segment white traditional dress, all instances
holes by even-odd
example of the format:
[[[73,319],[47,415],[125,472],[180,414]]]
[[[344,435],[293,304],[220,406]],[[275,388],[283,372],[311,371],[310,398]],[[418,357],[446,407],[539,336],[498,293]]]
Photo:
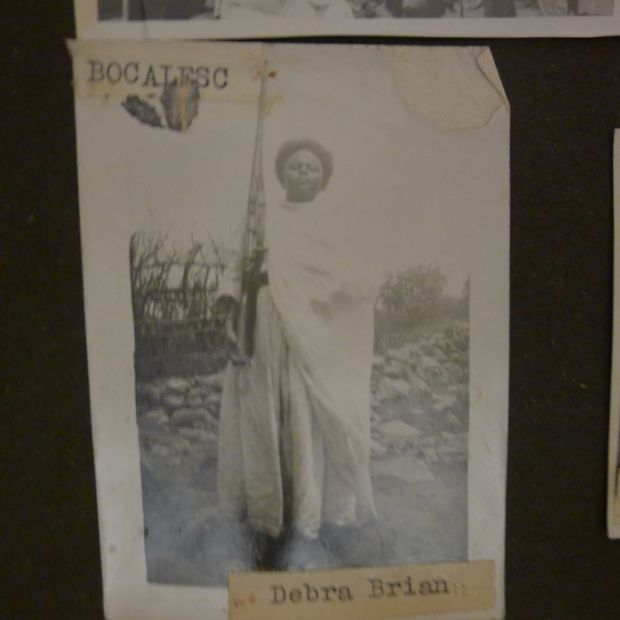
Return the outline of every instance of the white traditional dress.
[[[375,291],[365,289],[363,270],[352,256],[345,255],[329,227],[329,206],[318,202],[284,203],[266,211],[266,231],[268,284],[258,291],[254,357],[242,367],[229,365],[226,372],[221,405],[218,468],[218,489],[220,510],[225,517],[247,520],[254,529],[275,536],[279,535],[288,513],[291,526],[307,536],[315,538],[322,523],[348,525],[375,517],[369,468],[370,450],[370,419],[369,386],[372,355]],[[240,269],[238,258],[228,267],[228,277],[222,292],[238,295]]]

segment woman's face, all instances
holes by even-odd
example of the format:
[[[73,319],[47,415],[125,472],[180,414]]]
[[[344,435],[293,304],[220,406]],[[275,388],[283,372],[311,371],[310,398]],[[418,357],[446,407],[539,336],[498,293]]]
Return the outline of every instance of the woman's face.
[[[288,200],[292,202],[306,202],[314,200],[314,199],[323,186],[323,171],[321,163],[315,154],[307,150],[299,150],[292,155],[287,161],[284,167],[283,175],[284,181],[284,186]]]

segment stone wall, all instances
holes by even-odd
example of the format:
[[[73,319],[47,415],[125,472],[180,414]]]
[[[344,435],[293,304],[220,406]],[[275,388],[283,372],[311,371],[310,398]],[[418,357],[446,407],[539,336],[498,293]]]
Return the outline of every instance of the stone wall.
[[[384,460],[405,454],[421,461],[428,467],[438,463],[463,463],[467,457],[469,390],[469,336],[467,323],[453,320],[447,327],[374,357],[370,383],[371,401],[371,453],[373,460]],[[163,459],[173,465],[182,463],[190,454],[196,459],[207,462],[216,460],[219,414],[224,371],[210,374],[196,374],[185,377],[165,377],[136,383],[137,410],[143,448],[152,456]],[[413,467],[411,459],[405,467]]]

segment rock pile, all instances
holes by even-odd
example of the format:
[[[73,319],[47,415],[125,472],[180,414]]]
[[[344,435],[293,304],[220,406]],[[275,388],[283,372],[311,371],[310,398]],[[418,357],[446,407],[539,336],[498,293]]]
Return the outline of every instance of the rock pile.
[[[374,358],[371,379],[371,453],[374,458],[383,458],[391,454],[413,453],[424,459],[427,464],[456,462],[466,460],[469,398],[468,389],[468,363],[469,337],[467,323],[454,321],[443,330],[389,350]]]
[[[422,460],[428,466],[438,463],[459,463],[467,459],[468,399],[468,361],[469,335],[466,323],[454,321],[444,329],[374,356],[371,378],[371,453],[374,461],[394,459],[394,468],[405,469],[401,456],[406,455]],[[136,384],[136,396],[141,440],[148,453],[173,465],[183,464],[190,457],[210,462],[217,458],[217,442],[221,396],[224,372],[214,374],[162,378]]]
[[[177,377],[156,379],[149,382],[136,383],[136,398],[141,440],[146,448],[156,456],[167,457],[171,464],[178,464],[188,452],[199,453],[203,459],[212,460],[217,459],[217,440],[219,421],[219,412],[223,379],[223,372],[211,375],[197,375],[186,378]]]

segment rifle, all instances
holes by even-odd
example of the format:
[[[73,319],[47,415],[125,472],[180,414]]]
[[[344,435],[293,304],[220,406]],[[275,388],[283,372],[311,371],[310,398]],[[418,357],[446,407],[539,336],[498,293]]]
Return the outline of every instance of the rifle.
[[[260,271],[266,251],[264,244],[265,208],[264,183],[262,164],[262,147],[266,89],[268,76],[267,63],[265,62],[261,77],[260,93],[257,126],[252,166],[247,213],[247,221],[244,234],[242,253],[241,293],[236,332],[238,347],[239,361],[244,362],[252,357],[254,350],[254,334],[256,319],[256,309],[258,290],[260,286]]]

